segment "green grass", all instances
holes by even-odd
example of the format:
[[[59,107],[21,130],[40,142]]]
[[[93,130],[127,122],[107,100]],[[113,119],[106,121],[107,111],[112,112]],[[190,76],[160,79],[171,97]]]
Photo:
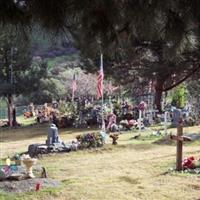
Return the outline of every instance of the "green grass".
[[[46,167],[49,177],[62,181],[62,185],[58,188],[44,188],[40,191],[14,195],[8,194],[0,194],[0,200],[30,200],[28,199],[45,200],[53,199],[60,200],[78,200],[82,199],[97,200],[105,199],[106,200],[134,200],[138,199],[143,200],[177,200],[181,199],[188,200],[197,199],[200,197],[199,188],[199,175],[176,173],[175,172],[162,175],[175,165],[175,159],[176,149],[175,145],[157,145],[153,143],[162,137],[152,136],[149,131],[143,131],[138,139],[132,139],[139,132],[126,132],[121,135],[116,146],[111,145],[111,141],[108,137],[107,143],[103,148],[60,154],[45,155],[37,163]],[[29,144],[34,143],[42,142],[46,139],[47,129],[46,125],[33,126],[21,128],[14,130],[8,130],[0,133],[3,140],[1,151],[2,157],[26,150]],[[59,130],[61,139],[66,141],[74,139],[77,134],[88,132],[90,130],[63,129]],[[184,146],[184,157],[192,155],[198,158],[200,153],[199,148],[199,142],[192,142]],[[200,127],[190,127],[185,129],[186,132],[198,132]],[[169,130],[175,133],[175,129]]]
[[[74,60],[74,56],[72,55],[73,56],[68,56],[62,55],[64,56],[60,56],[52,58],[46,58],[45,60],[47,63],[49,69],[51,69],[55,66],[60,63],[65,63],[63,62]]]
[[[39,199],[44,198],[50,197],[48,198],[50,199],[58,197],[61,190],[66,184],[62,184],[59,188],[46,188],[39,190],[41,191],[35,192],[27,192],[23,194],[12,194],[0,193],[0,200],[21,200],[26,199],[35,200],[41,198]]]
[[[34,117],[28,118],[24,118],[24,116],[22,115],[17,117],[17,122],[23,126],[27,126],[32,125],[36,123],[36,119]]]

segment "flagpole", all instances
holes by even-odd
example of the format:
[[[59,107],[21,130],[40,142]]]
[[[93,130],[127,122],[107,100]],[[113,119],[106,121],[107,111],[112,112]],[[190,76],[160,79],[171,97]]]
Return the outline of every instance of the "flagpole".
[[[75,75],[75,71],[73,75],[72,86],[72,103],[74,103],[75,91],[77,88]]]
[[[72,94],[72,103],[74,103],[74,94]]]
[[[109,80],[109,101],[111,112],[113,112],[112,99],[111,101],[113,89],[111,80]]]
[[[101,105],[102,119],[102,130],[105,131],[105,126],[104,117],[103,113],[104,115],[103,111],[104,99],[104,92],[103,94],[104,89],[103,80],[102,81],[102,100]],[[100,63],[102,71],[103,71],[103,55],[101,52],[100,59]]]
[[[72,104],[74,103],[74,92],[72,87]],[[73,86],[72,86],[73,87]]]

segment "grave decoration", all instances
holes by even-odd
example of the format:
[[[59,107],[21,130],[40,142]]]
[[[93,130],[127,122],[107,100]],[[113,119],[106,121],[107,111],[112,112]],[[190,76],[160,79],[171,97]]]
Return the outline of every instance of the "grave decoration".
[[[14,155],[11,159],[9,158],[4,159],[5,163],[2,165],[0,165],[0,190],[7,193],[20,193],[25,192],[38,191],[41,187],[42,185],[42,188],[48,187],[58,187],[60,184],[60,182],[56,180],[47,177],[46,169],[43,166],[37,165],[37,159],[33,158],[32,158],[28,155],[24,154],[20,155],[16,154],[18,155]],[[22,161],[17,164],[19,165],[17,165],[13,163],[17,160],[15,159]]]
[[[94,132],[93,133],[89,133],[81,135],[78,135],[76,138],[79,143],[79,147],[80,149],[89,148],[93,148],[102,147],[104,143],[105,140],[102,134],[103,133]]]
[[[111,135],[110,133],[110,139],[111,137],[113,141],[112,142],[113,145],[117,145],[117,141],[119,137],[120,136],[116,133],[112,133]]]
[[[119,123],[122,128],[122,130],[130,130],[134,128],[137,128],[138,124],[139,123],[135,120],[131,119],[132,120],[121,120]]]
[[[191,141],[191,138],[189,137],[183,136],[183,122],[181,116],[179,119],[179,122],[177,126],[177,133],[176,137],[175,135],[170,135],[170,137],[172,140],[176,140],[177,141],[176,156],[176,170],[178,171],[183,170],[182,157],[183,141]]]
[[[11,164],[12,160],[8,165],[7,161],[5,165],[0,165],[0,180],[22,180],[31,178],[35,178],[34,174],[33,173],[32,167],[36,164],[37,160],[38,159],[32,158],[28,155],[23,154],[20,158],[21,162],[22,165]],[[43,166],[40,170],[41,174],[42,174],[44,170],[46,171]]]
[[[189,156],[191,157],[187,157],[182,160],[181,167],[182,167],[181,169],[181,173],[187,173],[196,174],[200,174],[200,158],[196,158],[193,156]],[[172,167],[173,168],[171,168],[166,172],[162,175],[164,175],[171,172],[177,171],[177,169]]]
[[[61,140],[60,140],[59,136],[58,129],[55,125],[56,124],[51,124],[49,128],[48,129],[48,133],[47,137],[46,144],[33,144],[29,145],[28,149],[28,153],[30,157],[35,158],[33,157],[37,157],[42,154],[52,153],[61,152],[66,152],[75,151],[79,149],[90,148],[94,148],[101,147],[104,145],[106,136],[107,134],[102,131],[98,132],[94,132],[76,136],[76,141],[73,140],[73,141],[66,143]]]
[[[21,161],[20,156],[19,154],[15,154],[12,158],[11,160],[15,162],[15,165],[21,165]]]
[[[26,173],[27,177],[34,178],[36,177],[33,175],[33,173],[32,169],[33,165],[35,165],[37,161],[37,159],[33,158],[32,158],[28,155],[23,155],[21,158],[22,161],[26,168]]]
[[[192,156],[184,159],[183,158],[182,164],[182,168],[183,170],[188,169],[194,169],[195,167],[195,158]]]

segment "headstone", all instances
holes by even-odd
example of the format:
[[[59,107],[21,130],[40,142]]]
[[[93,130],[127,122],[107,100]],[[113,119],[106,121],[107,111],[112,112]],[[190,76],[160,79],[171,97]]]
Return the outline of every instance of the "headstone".
[[[146,107],[146,103],[143,101],[142,100],[138,106],[139,112],[138,126],[139,124],[139,131],[141,131],[142,127],[142,113],[143,111],[143,116],[145,116],[145,112],[144,114]]]
[[[51,124],[48,130],[48,135],[46,143],[47,145],[51,145],[55,143],[58,143],[59,142],[58,133],[58,129],[55,124]]]
[[[138,118],[139,131],[141,131],[142,125],[142,112],[143,111],[139,110],[139,120]]]
[[[181,113],[180,109],[175,109],[173,110],[172,119],[172,125],[173,127],[177,127],[179,124],[180,119],[181,117]]]

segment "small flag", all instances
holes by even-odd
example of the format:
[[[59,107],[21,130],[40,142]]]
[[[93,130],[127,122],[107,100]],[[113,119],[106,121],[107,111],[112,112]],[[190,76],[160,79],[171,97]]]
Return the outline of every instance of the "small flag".
[[[148,92],[151,93],[155,92],[155,86],[156,82],[155,81],[151,79],[149,82],[148,88],[149,86]]]
[[[73,75],[72,86],[72,101],[74,100],[74,96],[76,89],[77,91],[77,86],[75,74]]]
[[[151,93],[153,88],[153,81],[151,79],[149,82],[149,93]]]
[[[40,183],[36,183],[35,188],[35,190],[36,192],[40,190],[41,184]]]
[[[98,99],[103,96],[103,81],[104,77],[103,68],[103,55],[101,55],[101,60],[100,69],[97,79],[97,99]]]

